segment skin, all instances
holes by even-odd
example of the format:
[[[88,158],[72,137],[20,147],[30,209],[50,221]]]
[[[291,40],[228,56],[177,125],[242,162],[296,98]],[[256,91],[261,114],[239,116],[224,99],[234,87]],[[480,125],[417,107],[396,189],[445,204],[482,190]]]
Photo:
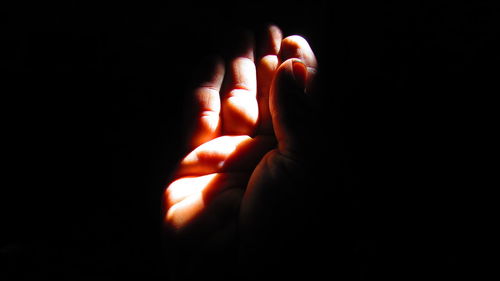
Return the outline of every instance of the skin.
[[[283,38],[282,32],[277,26],[269,26],[258,40],[260,44],[256,47],[253,35],[246,34],[243,46],[232,59],[226,62],[216,58],[211,64],[210,70],[192,93],[196,108],[193,128],[189,140],[191,150],[178,165],[174,178],[164,191],[164,223],[172,244],[170,251],[175,257],[176,279],[187,279],[192,269],[204,267],[206,275],[217,274],[208,261],[215,260],[232,268],[231,273],[237,275],[249,268],[263,268],[275,266],[269,257],[281,254],[286,244],[280,237],[294,231],[296,217],[292,216],[304,199],[301,185],[308,176],[304,163],[310,151],[307,138],[312,135],[310,107],[312,96],[311,91],[317,64],[313,51],[305,39],[296,35]]]

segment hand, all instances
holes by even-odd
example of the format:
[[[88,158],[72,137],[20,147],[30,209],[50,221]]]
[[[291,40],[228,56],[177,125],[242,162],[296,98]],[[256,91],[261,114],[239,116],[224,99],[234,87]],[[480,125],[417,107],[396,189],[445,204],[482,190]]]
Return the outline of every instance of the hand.
[[[226,66],[220,58],[213,61],[209,74],[192,93],[197,108],[190,143],[192,150],[180,163],[174,177],[164,193],[166,227],[172,236],[174,248],[170,254],[180,268],[177,277],[182,279],[194,271],[204,268],[202,275],[220,274],[220,268],[214,269],[210,261],[228,268],[244,270],[248,266],[257,265],[261,268],[274,267],[278,256],[286,254],[287,237],[297,238],[289,233],[295,233],[305,197],[304,186],[307,181],[306,159],[311,151],[310,139],[314,137],[311,104],[313,80],[317,67],[317,61],[307,41],[299,36],[291,36],[283,39],[281,30],[275,26],[269,26],[254,58],[254,39],[247,34],[243,47]]]

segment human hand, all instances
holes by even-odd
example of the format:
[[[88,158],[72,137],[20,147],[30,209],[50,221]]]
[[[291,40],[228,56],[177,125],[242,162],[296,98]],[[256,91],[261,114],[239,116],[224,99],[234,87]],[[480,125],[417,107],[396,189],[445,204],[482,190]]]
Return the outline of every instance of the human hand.
[[[314,76],[317,68],[317,61],[307,41],[299,36],[291,36],[283,39],[280,28],[271,25],[267,30],[254,59],[254,39],[247,35],[243,48],[225,67],[223,60],[217,59],[212,63],[212,70],[193,92],[196,108],[195,124],[190,139],[191,152],[181,161],[175,173],[174,179],[164,192],[165,225],[175,242],[177,265],[183,268],[177,277],[185,278],[191,270],[199,270],[201,265],[210,272],[212,259],[231,268],[245,267],[254,264],[264,267],[272,267],[276,257],[281,255],[286,243],[282,236],[294,232],[304,198],[304,185],[307,180],[306,158],[311,151],[314,122],[311,112],[311,102]]]

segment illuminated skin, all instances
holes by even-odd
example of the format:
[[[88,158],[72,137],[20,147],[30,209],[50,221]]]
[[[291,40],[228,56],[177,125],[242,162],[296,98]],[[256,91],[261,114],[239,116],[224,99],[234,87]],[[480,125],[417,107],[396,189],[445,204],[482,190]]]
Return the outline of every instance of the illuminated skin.
[[[199,81],[198,87],[193,92],[197,114],[194,127],[189,141],[192,150],[180,163],[175,173],[174,179],[164,192],[165,226],[176,241],[177,250],[183,252],[185,260],[179,257],[179,263],[189,263],[195,266],[200,260],[215,257],[219,259],[234,249],[241,261],[252,259],[258,255],[267,256],[274,251],[280,251],[270,232],[277,234],[287,229],[268,229],[286,227],[277,222],[278,218],[289,213],[300,199],[301,187],[293,187],[295,179],[300,179],[304,171],[301,162],[308,150],[304,136],[310,136],[308,101],[312,82],[317,66],[317,61],[307,41],[299,36],[290,36],[284,39],[281,30],[275,26],[269,26],[259,48],[254,48],[253,38],[247,36],[245,47],[225,65],[220,59],[213,62],[212,71],[205,81]],[[262,253],[258,245],[276,245],[275,250],[268,247]],[[226,262],[232,262],[233,255],[228,255]]]

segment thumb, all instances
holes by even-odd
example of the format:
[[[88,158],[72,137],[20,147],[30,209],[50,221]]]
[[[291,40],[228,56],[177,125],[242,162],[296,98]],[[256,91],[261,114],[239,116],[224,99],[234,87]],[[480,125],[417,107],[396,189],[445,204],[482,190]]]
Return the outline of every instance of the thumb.
[[[312,116],[312,104],[311,95],[307,93],[306,88],[309,88],[312,78],[312,73],[308,73],[308,68],[300,59],[292,58],[282,63],[277,70],[271,87],[269,105],[274,129],[278,144],[279,151],[284,155],[293,158],[299,158],[306,153],[309,147],[309,140],[312,136],[312,129],[314,124]]]

